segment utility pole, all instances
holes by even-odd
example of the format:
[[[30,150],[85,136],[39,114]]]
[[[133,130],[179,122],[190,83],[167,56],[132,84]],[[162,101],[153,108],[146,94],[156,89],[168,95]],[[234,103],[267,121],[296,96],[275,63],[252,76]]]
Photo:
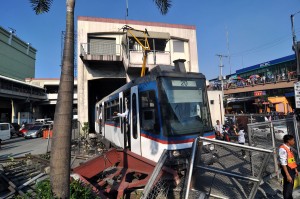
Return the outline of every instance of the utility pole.
[[[218,56],[220,61],[220,66],[219,64],[220,70],[220,74],[219,79],[221,82],[221,86],[222,94],[223,96],[222,97],[224,96],[223,91],[223,80],[222,69],[224,66],[222,60],[224,56],[224,58],[228,58],[228,56],[227,55],[217,54],[215,55]]]
[[[292,35],[293,41],[293,49],[295,52],[296,59],[297,75],[297,79],[298,81],[294,83],[295,101],[295,108],[300,109],[300,97],[297,96],[299,96],[300,80],[300,62],[299,58],[300,42],[297,42],[296,36],[294,28],[294,16],[299,13],[300,13],[300,11],[298,11],[290,16],[291,20]]]
[[[299,50],[298,45],[299,42],[297,42],[296,36],[294,28],[294,16],[299,13],[300,13],[300,11],[299,11],[295,13],[290,16],[291,20],[292,35],[293,41],[293,49],[295,52],[296,60],[297,74],[297,78],[299,82],[300,80],[300,67],[299,52],[300,48]]]
[[[220,66],[219,64],[220,69],[220,73],[219,80],[221,81],[221,85],[222,97],[220,100],[219,98],[220,102],[220,109],[221,123],[223,123],[223,113],[222,109],[223,110],[221,106],[222,102],[223,100],[224,102],[224,93],[223,84],[223,80],[222,69],[224,66],[222,60],[224,56],[224,58],[228,58],[228,56],[227,55],[217,54],[215,55],[218,56],[220,61]],[[220,96],[218,97],[220,98]]]

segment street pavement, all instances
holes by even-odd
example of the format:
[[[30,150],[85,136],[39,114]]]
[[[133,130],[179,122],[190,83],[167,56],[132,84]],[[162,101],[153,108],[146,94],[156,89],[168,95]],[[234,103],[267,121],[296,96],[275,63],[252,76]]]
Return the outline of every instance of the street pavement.
[[[13,137],[12,139],[8,140],[2,142],[0,152],[0,160],[2,160],[6,159],[10,157],[22,157],[26,154],[30,153],[34,155],[41,154],[45,154],[47,151],[48,139],[37,138],[35,139],[26,139],[23,137]],[[50,140],[48,149],[50,149],[51,145],[51,140]]]

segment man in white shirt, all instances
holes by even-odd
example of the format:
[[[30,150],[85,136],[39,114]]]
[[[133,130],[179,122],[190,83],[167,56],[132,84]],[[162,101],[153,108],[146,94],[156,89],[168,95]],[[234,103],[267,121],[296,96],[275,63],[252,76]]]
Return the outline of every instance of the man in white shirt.
[[[112,114],[119,117],[122,117],[126,119],[126,137],[127,147],[130,148],[130,114],[129,105],[129,101],[126,97],[125,100],[126,104],[126,108],[125,112],[121,113],[115,112]]]
[[[241,125],[239,128],[239,130],[240,131],[236,132],[236,134],[238,137],[238,143],[242,145],[246,144],[245,143],[245,134],[244,129]],[[246,154],[245,150],[241,150],[243,158],[245,159],[246,158]]]
[[[294,153],[293,153],[291,148],[295,143],[294,137],[291,135],[285,135],[283,138],[284,144],[282,144],[279,148],[279,159],[281,167],[281,173],[283,177],[283,195],[284,199],[293,199],[292,193],[293,191],[294,184],[294,180],[295,176],[298,176],[297,164],[296,163]]]
[[[220,122],[219,120],[216,121],[217,125],[216,123],[215,128],[217,139],[222,139],[223,137],[223,126]]]

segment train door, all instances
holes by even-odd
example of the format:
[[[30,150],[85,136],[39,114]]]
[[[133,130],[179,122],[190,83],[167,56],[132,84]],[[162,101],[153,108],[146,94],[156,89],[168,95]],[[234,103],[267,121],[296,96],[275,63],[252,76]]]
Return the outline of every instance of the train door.
[[[140,130],[139,109],[138,90],[138,86],[135,86],[131,88],[131,92],[130,109],[130,137],[131,151],[139,155],[142,155],[141,150],[141,143]]]
[[[96,105],[95,118],[95,132],[100,133],[101,133],[101,128],[100,130],[101,124],[100,118],[101,110],[101,105],[99,104],[100,105]]]
[[[125,142],[126,144],[125,137],[125,122],[126,118],[122,117],[119,117],[120,131],[120,133],[118,133],[118,138],[120,142],[120,146],[123,148],[125,148]],[[120,92],[119,95],[119,112],[121,113],[125,112],[124,103],[124,97],[123,92]]]

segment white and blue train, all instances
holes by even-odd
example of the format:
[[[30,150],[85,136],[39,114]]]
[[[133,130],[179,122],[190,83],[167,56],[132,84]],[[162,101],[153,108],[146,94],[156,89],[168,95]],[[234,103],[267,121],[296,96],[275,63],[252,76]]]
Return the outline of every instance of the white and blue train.
[[[165,149],[170,150],[178,150],[191,148],[194,139],[198,136],[203,136],[212,138],[216,137],[213,129],[210,115],[206,85],[206,80],[204,75],[200,73],[185,72],[184,67],[178,63],[174,66],[157,66],[150,71],[146,76],[138,78],[128,83],[96,103],[96,114],[95,129],[97,133],[101,134],[105,141],[113,146],[123,148],[127,148],[136,154],[157,162]],[[114,112],[125,112],[128,101],[129,111],[128,118],[124,117],[116,117]]]

